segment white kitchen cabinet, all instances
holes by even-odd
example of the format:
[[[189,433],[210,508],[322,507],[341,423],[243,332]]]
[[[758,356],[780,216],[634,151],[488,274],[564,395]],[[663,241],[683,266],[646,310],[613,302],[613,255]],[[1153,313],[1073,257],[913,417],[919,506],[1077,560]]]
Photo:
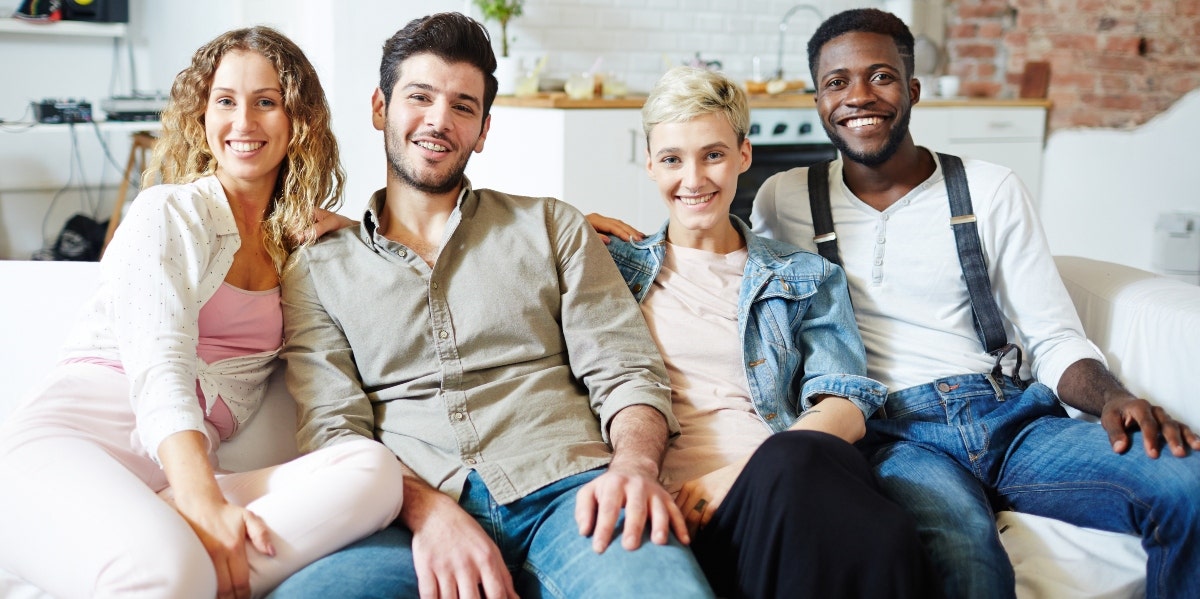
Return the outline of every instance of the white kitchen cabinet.
[[[585,214],[593,212],[621,219],[645,232],[657,230],[667,218],[667,211],[645,169],[645,141],[642,133],[640,109],[631,108],[565,109],[493,106],[491,124],[482,153],[472,157],[466,173],[474,186],[522,195],[554,197],[569,202]]]
[[[1018,175],[1030,192],[1036,205],[1040,194],[1041,176],[1045,137],[1046,109],[1044,105],[986,106],[940,105],[920,103],[913,110],[910,127],[915,143],[935,151],[987,161],[1009,167]]]

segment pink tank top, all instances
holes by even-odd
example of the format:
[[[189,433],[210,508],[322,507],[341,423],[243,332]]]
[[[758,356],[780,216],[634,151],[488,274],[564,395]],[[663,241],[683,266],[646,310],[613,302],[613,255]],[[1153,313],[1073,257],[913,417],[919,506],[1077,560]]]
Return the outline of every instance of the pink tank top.
[[[223,282],[213,296],[201,309],[198,321],[199,339],[197,355],[208,364],[225,359],[273,350],[281,346],[283,326],[279,287],[264,291],[247,291]],[[236,422],[224,401],[218,396],[212,410],[205,418],[216,428],[221,439],[228,439],[236,430]],[[91,363],[106,366],[124,373],[122,363],[98,358],[77,358],[66,361]],[[197,393],[202,409],[207,410],[207,402],[197,380]]]
[[[283,327],[279,288],[263,291],[252,291],[244,290],[223,282],[214,295],[201,309],[198,322],[200,337],[197,349],[198,356],[209,364],[228,358],[274,350],[281,345]],[[237,429],[234,418],[221,398],[217,397],[212,410],[207,418],[217,429],[221,439],[227,439]],[[197,385],[201,406],[206,408],[206,399]]]

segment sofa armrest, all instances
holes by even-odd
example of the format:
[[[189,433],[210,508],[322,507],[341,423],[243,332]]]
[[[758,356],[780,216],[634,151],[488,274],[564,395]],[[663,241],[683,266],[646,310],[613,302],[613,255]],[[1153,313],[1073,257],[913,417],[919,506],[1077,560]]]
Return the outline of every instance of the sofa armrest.
[[[1070,256],[1057,256],[1055,261],[1089,338],[1101,350],[1115,375],[1134,393],[1166,408],[1172,416],[1200,431],[1200,400],[1187,374],[1200,363],[1200,287],[1138,269],[1109,262]]]

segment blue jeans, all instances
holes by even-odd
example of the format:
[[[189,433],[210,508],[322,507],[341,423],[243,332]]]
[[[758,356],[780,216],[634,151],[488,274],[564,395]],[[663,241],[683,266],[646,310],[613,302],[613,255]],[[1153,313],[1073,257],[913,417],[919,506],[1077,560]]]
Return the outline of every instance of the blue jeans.
[[[863,442],[887,495],[914,514],[919,532],[944,582],[947,597],[1014,597],[1014,574],[995,527],[993,506],[1062,520],[1080,526],[1139,535],[1148,556],[1146,597],[1200,597],[1194,576],[1200,569],[1200,458],[1195,452],[1181,459],[1168,454],[1152,460],[1143,451],[1141,433],[1134,433],[1132,448],[1124,454],[1114,454],[1104,429],[1098,424],[1068,418],[1050,389],[1037,383],[1022,392],[1009,378],[994,386],[986,375],[954,376],[890,394],[883,417],[868,421],[868,435]]]
[[[605,471],[601,468],[563,479],[507,505],[498,505],[475,472],[469,474],[459,503],[496,542],[514,580],[517,592],[524,598],[641,597],[668,596],[705,598],[714,596],[690,550],[672,536],[670,544],[661,546],[650,543],[648,531],[640,548],[632,552],[622,549],[618,530],[615,541],[602,555],[592,551],[590,538],[580,535],[574,518],[575,500],[578,489]],[[286,580],[271,596],[279,598],[405,598],[418,596],[418,584],[412,556],[412,532],[398,523],[316,562]]]

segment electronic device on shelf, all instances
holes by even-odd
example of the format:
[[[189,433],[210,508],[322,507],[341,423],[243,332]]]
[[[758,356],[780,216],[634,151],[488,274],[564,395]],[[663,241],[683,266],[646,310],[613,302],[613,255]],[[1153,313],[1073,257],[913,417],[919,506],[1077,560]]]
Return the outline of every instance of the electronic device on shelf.
[[[167,104],[167,97],[159,95],[135,95],[133,96],[117,96],[104,99],[100,103],[100,107],[105,113],[108,121],[157,121]]]
[[[40,123],[49,124],[74,123],[84,123],[92,121],[92,107],[90,103],[84,100],[47,98],[40,101],[31,102],[35,120]]]

